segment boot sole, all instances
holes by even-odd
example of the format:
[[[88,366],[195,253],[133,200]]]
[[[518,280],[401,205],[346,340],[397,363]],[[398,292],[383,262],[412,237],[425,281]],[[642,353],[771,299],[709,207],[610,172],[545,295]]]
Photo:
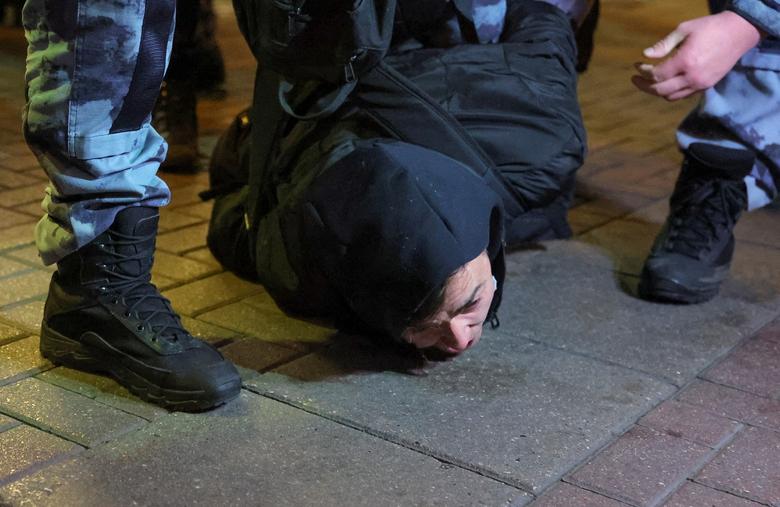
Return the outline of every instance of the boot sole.
[[[137,397],[168,409],[187,412],[196,412],[208,410],[222,405],[238,396],[241,386],[240,379],[228,381],[219,386],[215,394],[204,397],[206,393],[202,390],[187,391],[170,389],[158,386],[120,363],[117,358],[86,347],[82,344],[51,329],[44,322],[41,329],[40,350],[42,355],[54,364],[89,372],[108,374]]]
[[[643,270],[638,288],[638,293],[641,299],[665,303],[682,304],[698,304],[706,302],[712,299],[718,294],[720,286],[720,282],[698,288],[693,288],[685,286],[672,280],[654,277]]]

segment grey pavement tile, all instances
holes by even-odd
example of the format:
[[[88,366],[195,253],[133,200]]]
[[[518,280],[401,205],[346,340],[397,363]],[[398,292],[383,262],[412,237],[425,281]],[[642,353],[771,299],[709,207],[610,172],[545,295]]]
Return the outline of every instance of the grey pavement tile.
[[[780,431],[780,400],[773,400],[748,393],[744,391],[697,379],[678,395],[677,399],[683,402],[701,407],[714,414],[744,422],[756,426],[760,426]]]
[[[773,506],[780,505],[780,454],[780,433],[762,428],[747,428],[738,435],[722,453],[715,457],[699,474],[695,479],[698,482],[711,487]]]
[[[6,344],[0,347],[0,385],[10,383],[22,378],[30,376],[41,372],[52,367],[51,363],[40,355],[39,346],[39,338],[37,337],[29,337]]]
[[[187,315],[192,315],[201,311],[235,301],[263,290],[259,285],[244,281],[228,271],[189,283],[165,292],[164,295],[170,299],[177,311]]]
[[[751,335],[776,315],[778,309],[721,296],[706,304],[689,306],[664,305],[645,302],[628,293],[622,278],[611,272],[613,264],[609,254],[598,248],[576,241],[544,243],[546,251],[519,252],[509,256],[507,262],[508,281],[505,285],[504,297],[499,314],[502,332],[542,342],[617,363],[662,377],[678,385],[682,385],[727,352],[741,340]]]
[[[331,346],[264,374],[247,380],[246,385],[256,391],[354,426],[531,491],[541,491],[631,423],[656,403],[674,392],[673,387],[642,374],[497,333],[488,333],[476,347],[454,360],[421,367],[418,361],[398,355],[396,351],[365,340],[339,339]]]
[[[267,342],[274,342],[295,347],[326,342],[335,333],[334,329],[318,325],[301,320],[288,317],[278,310],[269,310],[241,302],[219,308],[202,314],[197,318],[229,329],[233,329],[243,334],[250,335]]]
[[[145,424],[145,420],[95,401],[87,397],[34,378],[29,378],[0,388],[0,411],[30,424],[88,447],[103,443],[122,434],[136,429]]]
[[[133,395],[111,378],[62,367],[58,367],[37,375],[35,378],[81,395],[147,420],[152,420],[168,414],[168,411],[156,405],[145,402]]]
[[[51,277],[51,273],[44,271],[35,270],[4,278],[1,283],[3,289],[0,293],[0,306],[18,302],[35,297],[39,297],[47,294]]]
[[[761,504],[720,491],[691,482],[686,482],[677,492],[665,502],[664,507],[695,507],[699,506],[716,507],[761,507]]]
[[[42,298],[20,304],[12,305],[0,309],[0,317],[4,318],[15,326],[21,327],[30,333],[36,334],[40,333],[41,324],[45,302]]]
[[[4,485],[23,476],[27,472],[31,472],[53,462],[58,458],[62,458],[81,450],[80,446],[29,426],[21,425],[4,432],[0,433],[0,447],[3,451],[0,455],[0,485]],[[6,498],[0,494],[0,505],[8,505],[3,503]]]
[[[574,472],[567,480],[586,489],[604,494],[612,498],[616,498],[637,506],[648,507],[656,505],[699,469],[714,452],[707,447],[636,425],[606,449]]]
[[[218,410],[194,415],[177,413],[153,423],[138,431],[0,489],[0,496],[11,502],[26,499],[36,505],[79,505],[84,507],[128,504],[191,505],[355,506],[392,507],[403,505],[436,506],[440,507],[523,505],[531,498],[514,488],[305,412],[255,395],[244,393],[239,399]]]

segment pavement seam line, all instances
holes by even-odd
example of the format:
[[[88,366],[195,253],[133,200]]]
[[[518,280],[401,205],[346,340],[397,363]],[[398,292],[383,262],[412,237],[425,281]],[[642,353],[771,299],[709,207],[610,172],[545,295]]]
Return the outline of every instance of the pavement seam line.
[[[461,469],[495,481],[536,497],[531,487],[520,482],[514,483],[493,474],[487,470],[472,466],[452,457],[436,453],[432,450],[421,446],[415,446],[404,439],[397,439],[393,435],[360,425],[348,419],[321,413],[298,404],[294,400],[281,396],[277,396],[248,386],[243,388],[255,394],[289,406],[313,415],[350,428],[387,442],[439,461],[439,462],[457,467]]]

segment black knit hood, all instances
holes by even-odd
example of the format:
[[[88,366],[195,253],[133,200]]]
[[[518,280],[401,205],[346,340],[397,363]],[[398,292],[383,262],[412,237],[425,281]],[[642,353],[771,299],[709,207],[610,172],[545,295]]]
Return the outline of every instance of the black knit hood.
[[[452,273],[487,249],[499,285],[490,314],[494,315],[500,300],[504,276],[503,253],[503,212],[500,198],[469,168],[437,152],[401,142],[372,140],[363,142],[351,153],[321,173],[308,188],[301,207],[307,244],[317,245],[316,250],[304,252],[305,261],[317,269],[361,323],[376,331],[394,338],[400,337],[410,318],[426,297],[439,288]]]

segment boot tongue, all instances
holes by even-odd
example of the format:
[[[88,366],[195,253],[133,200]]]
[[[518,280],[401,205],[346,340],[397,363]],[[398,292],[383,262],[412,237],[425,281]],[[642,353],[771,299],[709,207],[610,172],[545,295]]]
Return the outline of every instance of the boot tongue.
[[[151,270],[156,235],[159,219],[158,208],[140,206],[125,209],[118,213],[110,230],[124,235],[122,239],[117,238],[122,243],[115,246],[115,252],[128,256],[134,256],[142,252],[147,252],[142,258],[124,261],[117,264],[117,268],[130,276],[139,276]],[[131,236],[139,239],[139,241],[134,241],[129,238],[125,239],[124,236]],[[140,240],[146,237],[150,237],[145,240]]]
[[[694,143],[689,146],[687,153],[694,163],[693,167],[712,177],[720,177],[735,180],[740,180],[749,175],[755,162],[755,155],[748,150],[727,148],[707,143]]]

